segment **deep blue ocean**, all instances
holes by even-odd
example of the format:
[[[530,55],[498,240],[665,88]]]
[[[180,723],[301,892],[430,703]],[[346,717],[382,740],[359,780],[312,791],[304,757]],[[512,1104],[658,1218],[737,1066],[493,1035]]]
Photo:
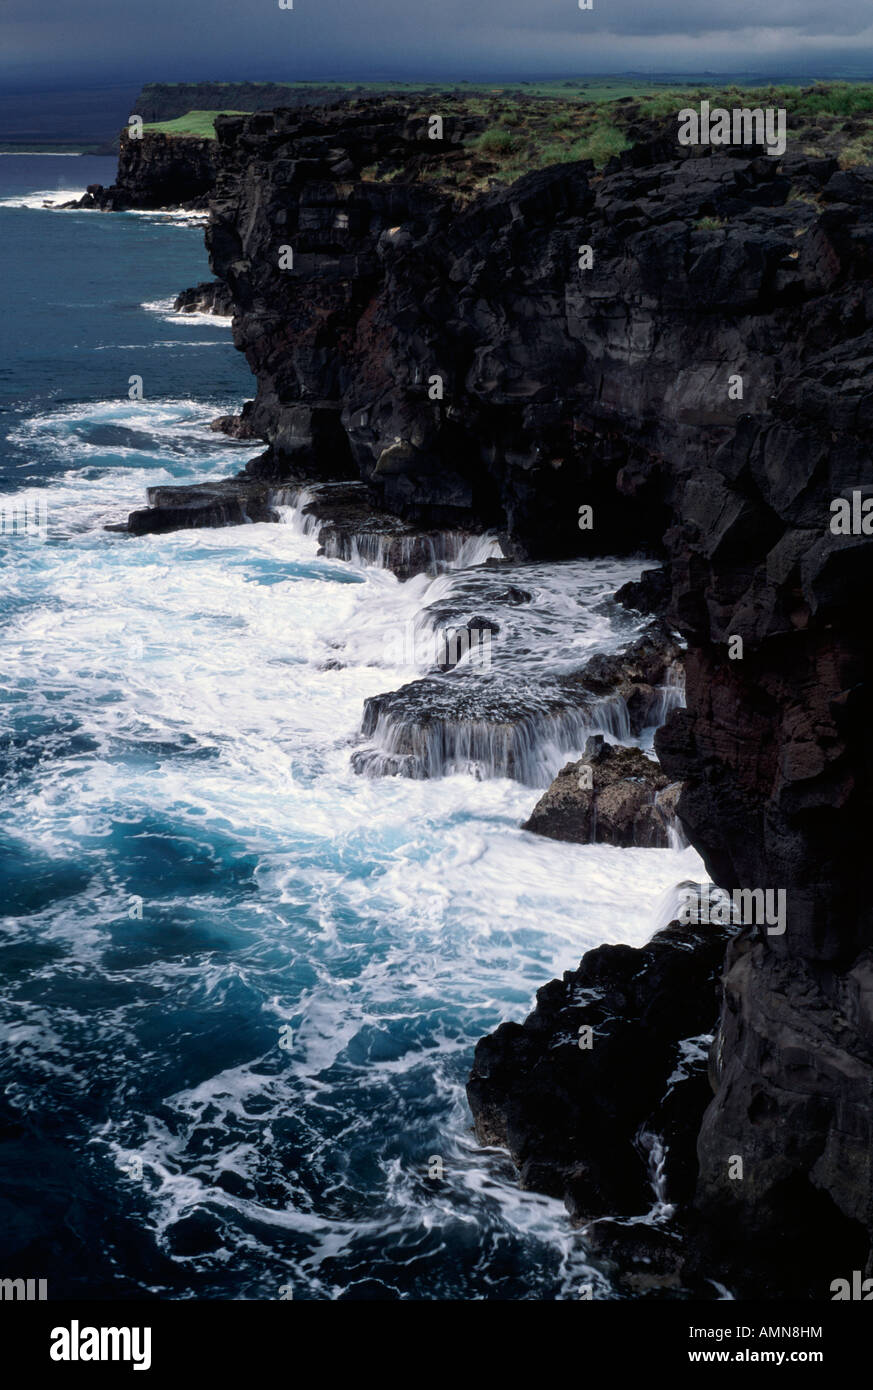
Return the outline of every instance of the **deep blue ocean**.
[[[201,226],[194,218],[45,209],[115,174],[109,158],[0,155],[0,242],[4,266],[0,331],[1,675],[0,690],[0,1019],[0,1276],[48,1278],[49,1297],[216,1299],[577,1299],[582,1283],[610,1293],[559,1202],[519,1190],[507,1155],[477,1147],[463,1090],[476,1040],[506,1018],[524,1019],[539,987],[601,941],[647,941],[677,879],[705,877],[694,851],[563,846],[518,829],[542,790],[472,769],[429,781],[355,776],[350,766],[365,699],[421,675],[394,641],[427,605],[451,592],[453,574],[401,583],[391,573],[322,558],[292,511],[280,523],[132,538],[103,529],[144,503],[147,485],[230,475],[258,451],[206,428],[254,392],[226,320],[173,315],[173,296],[209,276]],[[608,597],[640,564],[603,560],[532,568],[525,661],[570,666],[632,637],[632,622]],[[543,747],[544,784],[571,754]],[[128,398],[130,376],[142,376],[144,399]]]

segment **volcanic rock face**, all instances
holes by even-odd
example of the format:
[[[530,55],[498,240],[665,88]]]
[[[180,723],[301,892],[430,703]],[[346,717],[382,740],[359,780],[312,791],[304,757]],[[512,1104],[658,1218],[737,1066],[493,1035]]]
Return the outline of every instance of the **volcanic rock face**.
[[[729,946],[724,984],[724,1006],[712,1053],[711,1072],[717,1095],[704,1116],[698,1141],[699,1165],[697,1204],[703,1218],[691,1262],[696,1271],[727,1269],[742,1292],[776,1297],[794,1294],[827,1299],[832,1280],[844,1269],[863,1269],[869,1262],[871,1215],[871,1154],[873,1150],[873,1056],[871,1052],[871,994],[873,954],[863,950],[846,971],[827,969],[798,955],[782,955],[745,931]],[[778,1233],[780,1239],[763,1255],[753,1238]],[[741,1177],[736,1176],[735,1156],[742,1159]]]
[[[869,423],[873,368],[873,171],[834,176],[823,188],[824,212],[803,240],[798,259],[806,316],[802,361],[780,347],[783,372],[766,410],[743,419],[706,469],[684,487],[672,530],[672,616],[688,638],[687,711],[675,711],[655,742],[663,768],[686,785],[678,812],[715,881],[724,886],[785,887],[788,904],[787,930],[730,953],[714,1080],[718,1090],[700,1133],[699,1209],[735,1250],[738,1219],[749,1245],[802,1222],[810,1238],[794,1252],[817,1295],[826,1296],[829,1269],[843,1249],[869,1246],[873,1181],[873,999],[861,983],[869,971],[873,908],[861,866],[871,810],[870,626],[862,605],[871,574],[870,537],[830,533],[831,501],[873,484]],[[731,1178],[729,1154],[745,1158],[743,1182]],[[737,634],[743,641],[742,660],[730,660],[728,643]],[[750,1288],[762,1287],[746,1270]]]
[[[439,142],[390,102],[312,112],[284,112],[218,121],[221,167],[208,237],[213,269],[232,289],[235,337],[259,382],[252,425],[270,447],[260,475],[361,476],[388,509],[425,526],[494,526],[530,558],[622,551],[667,540],[670,619],[687,641],[685,711],[674,711],[656,743],[663,770],[685,786],[678,813],[718,885],[787,890],[789,923],[781,936],[754,928],[730,954],[714,1076],[717,1091],[700,1133],[699,1217],[763,1253],[818,1202],[816,1262],[870,1232],[873,995],[865,985],[873,941],[873,905],[860,865],[871,805],[868,590],[871,536],[830,532],[832,499],[857,495],[857,516],[873,488],[873,169],[838,172],[834,161],[790,154],[780,161],[746,149],[680,149],[664,137],[636,147],[597,177],[591,165],[558,166],[458,205],[436,176],[465,130],[449,121]],[[730,1177],[730,1155],[746,1156],[743,1180]],[[593,506],[593,529],[579,529],[580,506]]]
[[[587,548],[628,550],[659,528],[631,502],[618,503],[613,481],[625,457],[621,441],[603,442],[606,459],[594,458],[579,395],[580,346],[568,324],[565,294],[577,291],[578,218],[593,201],[583,169],[553,171],[521,181],[517,197],[495,194],[459,211],[431,175],[473,123],[447,118],[444,141],[429,141],[426,122],[410,121],[391,103],[364,103],[352,110],[222,119],[217,127],[225,161],[208,234],[213,269],[230,284],[237,306],[236,342],[244,349],[258,380],[255,425],[271,445],[276,470],[302,465],[334,477],[344,451],[389,508],[427,525],[495,525],[512,531],[533,555],[579,554],[578,507],[584,502],[601,505]],[[382,182],[360,175],[391,161],[405,169],[400,178]],[[293,266],[278,268],[283,245],[293,251]]]
[[[236,336],[258,379],[256,427],[271,446],[276,469],[299,463],[333,477],[343,449],[392,509],[437,526],[463,518],[507,529],[535,556],[622,550],[659,541],[668,520],[677,460],[688,470],[710,458],[746,411],[764,406],[785,366],[773,357],[776,343],[799,359],[802,346],[789,331],[804,293],[795,237],[816,220],[809,202],[785,202],[792,183],[776,161],[736,151],[700,159],[674,157],[662,140],[623,159],[626,167],[595,180],[591,164],[557,166],[459,207],[438,176],[470,121],[447,118],[443,141],[429,141],[426,121],[411,121],[396,104],[375,102],[317,112],[283,112],[217,121],[223,165],[207,236],[214,271],[230,285],[238,309]],[[801,161],[795,174],[801,187],[832,172],[832,162]],[[745,375],[744,404],[728,400],[728,376],[732,370]],[[721,230],[697,229],[696,220],[714,212],[731,221]],[[594,506],[594,530],[580,534],[577,515],[582,504]],[[392,163],[400,176],[380,182],[371,172]],[[579,269],[582,245],[594,249],[593,269]]]
[[[121,134],[116,182],[108,188],[92,184],[81,199],[69,206],[115,211],[130,209],[156,209],[180,206],[189,208],[204,207],[215,182],[219,148],[214,140],[183,136],[172,136],[157,132],[143,132],[141,139],[132,139],[126,129]]]
[[[726,939],[724,928],[683,927],[673,922],[642,949],[607,944],[586,953],[577,969],[539,989],[536,1008],[523,1024],[505,1023],[478,1044],[467,1090],[480,1143],[506,1147],[519,1168],[522,1185],[562,1197],[578,1222],[615,1214],[626,1217],[648,1213],[654,1202],[645,1136],[667,1135],[670,1140],[664,1200],[678,1203],[690,1200],[694,1189],[694,1135],[710,1094],[705,1075],[706,1046],[718,1011],[718,980]]]
[[[511,777],[533,787],[547,785],[551,778],[544,770],[542,747],[545,740],[567,750],[582,746],[591,730],[604,730],[616,737],[630,738],[661,724],[666,711],[681,699],[681,686],[677,680],[679,649],[663,625],[656,623],[624,651],[609,656],[597,655],[578,669],[564,674],[533,677],[512,649],[506,652],[487,643],[487,667],[481,642],[468,650],[469,660],[448,674],[427,676],[365,701],[362,735],[371,742],[353,754],[352,765],[360,773],[371,776],[400,775],[422,780],[462,769],[479,775]],[[632,821],[645,799],[655,793],[647,785],[641,796],[633,793],[621,809],[621,795],[612,797],[616,835],[620,822]],[[638,775],[640,758],[657,775],[657,767],[636,750],[624,750]],[[565,826],[564,808],[553,803],[544,821]],[[478,619],[478,630],[496,631],[493,619]],[[638,830],[642,836],[646,815],[640,814]]]
[[[625,847],[665,847],[669,844],[668,821],[659,809],[658,794],[668,789],[668,780],[656,764],[637,748],[624,748],[606,744],[601,734],[587,740],[582,759],[566,765],[521,828],[556,839],[580,844],[604,843]]]
[[[132,535],[160,534],[181,529],[201,527],[217,527],[261,521],[278,521],[278,514],[271,503],[270,489],[264,484],[251,483],[244,490],[236,479],[186,486],[148,488],[149,507],[130,513],[126,527],[112,529],[125,529]]]
[[[202,283],[183,291],[176,297],[173,307],[175,312],[186,314],[195,313],[206,313],[221,316],[230,316],[233,312],[233,300],[224,282],[216,281]]]

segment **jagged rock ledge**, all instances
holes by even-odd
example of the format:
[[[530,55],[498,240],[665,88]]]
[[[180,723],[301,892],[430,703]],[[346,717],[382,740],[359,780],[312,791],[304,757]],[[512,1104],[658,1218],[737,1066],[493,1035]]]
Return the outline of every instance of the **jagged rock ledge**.
[[[500,553],[496,539],[484,536],[470,529],[423,528],[374,506],[371,490],[361,482],[316,483],[304,488],[280,487],[272,493],[277,502],[298,507],[304,530],[317,533],[320,555],[389,569],[403,581],[419,573],[436,574],[451,566],[473,563],[487,555]]]
[[[118,167],[115,183],[108,187],[99,184],[89,185],[84,196],[59,206],[93,210],[116,211],[177,208],[188,210],[206,210],[216,182],[219,160],[217,142],[211,139],[170,135],[158,132],[144,132],[141,138],[132,138],[125,128],[120,135]]]
[[[656,763],[638,748],[609,745],[601,734],[588,738],[581,759],[566,765],[537,804],[522,828],[554,839],[577,844],[602,843],[623,847],[667,848],[671,842],[670,832],[675,827],[675,806],[680,784],[672,784]]]
[[[389,569],[403,581],[419,573],[437,573],[443,568],[464,561],[465,549],[472,559],[500,550],[496,543],[467,530],[425,530],[374,507],[368,487],[360,482],[327,483],[304,480],[279,486],[244,473],[232,478],[195,484],[152,487],[147,490],[148,507],[131,512],[126,523],[114,524],[105,529],[137,535],[160,534],[193,527],[218,527],[282,521],[281,507],[297,508],[305,532],[317,534],[320,555]]]
[[[695,1276],[684,1271],[678,1219],[687,1215],[694,1194],[697,1132],[711,1093],[706,1074],[706,1053],[719,1011],[719,978],[728,933],[723,927],[681,926],[675,920],[642,948],[606,944],[586,953],[577,969],[539,989],[536,1008],[522,1024],[507,1022],[478,1043],[467,1091],[479,1143],[508,1149],[524,1188],[562,1198],[597,1260],[614,1262],[611,1275],[635,1294],[653,1288],[680,1290],[691,1279],[699,1296],[718,1296],[702,1270]],[[675,1208],[670,1222],[665,1203]]]
[[[137,535],[162,534],[181,529],[204,527],[220,527],[265,521],[278,522],[281,516],[273,504],[269,485],[248,479],[232,478],[195,484],[152,487],[147,490],[148,507],[130,513],[126,523],[114,524],[105,529]]]
[[[234,311],[233,301],[227,286],[220,280],[202,282],[195,286],[182,291],[175,299],[173,307],[175,312],[183,314],[203,313],[221,317],[231,317]]]
[[[435,673],[366,700],[361,732],[366,744],[351,755],[354,771],[367,776],[399,775],[421,780],[463,770],[487,777],[509,777],[531,786],[548,786],[550,750],[581,748],[591,732],[603,731],[619,739],[631,739],[647,728],[657,727],[682,698],[681,649],[664,625],[656,622],[624,651],[610,656],[596,655],[577,671],[564,675],[542,676],[534,681],[508,657],[483,671],[473,662],[445,674]]]

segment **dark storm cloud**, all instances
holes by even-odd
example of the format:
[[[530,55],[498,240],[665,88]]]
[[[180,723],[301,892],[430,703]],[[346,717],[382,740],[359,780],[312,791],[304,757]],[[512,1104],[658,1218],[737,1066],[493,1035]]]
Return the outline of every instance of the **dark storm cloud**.
[[[501,71],[541,73],[636,68],[748,67],[778,60],[824,58],[837,51],[861,58],[873,48],[873,6],[864,0],[738,0],[709,4],[704,0],[596,0],[594,11],[579,11],[577,0],[294,0],[294,10],[280,10],[277,0],[38,0],[4,0],[0,22],[0,70],[8,80],[38,73],[43,77],[101,76],[107,81],[134,73],[143,79],[170,80],[199,77],[310,77],[374,73],[459,75]]]

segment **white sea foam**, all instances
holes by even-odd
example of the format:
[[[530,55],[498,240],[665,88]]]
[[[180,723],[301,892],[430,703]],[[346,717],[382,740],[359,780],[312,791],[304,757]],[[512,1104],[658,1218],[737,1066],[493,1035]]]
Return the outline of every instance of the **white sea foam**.
[[[233,315],[224,315],[199,311],[186,313],[174,309],[175,300],[172,296],[157,300],[143,302],[141,306],[146,311],[157,315],[165,322],[170,322],[176,325],[197,325],[215,327],[230,327]]]
[[[159,342],[140,344],[114,344],[97,347],[93,350],[97,352],[103,351],[136,350],[140,351],[153,350],[162,350],[168,347],[225,347],[225,342],[217,339],[197,340],[185,338],[176,340],[164,339]],[[209,321],[204,315],[204,323]]]
[[[110,401],[53,412],[15,426],[12,439],[24,456],[36,446],[69,464],[63,479],[47,490],[50,544],[5,546],[4,678],[47,727],[41,758],[5,799],[7,832],[26,854],[78,865],[88,880],[30,920],[30,929],[63,952],[64,968],[104,977],[113,999],[122,977],[132,993],[99,1013],[98,1057],[118,1057],[120,1094],[130,1096],[141,998],[219,1015],[244,996],[268,1038],[163,1098],[160,1114],[119,1103],[117,1120],[91,1137],[120,1166],[134,1154],[144,1162],[143,1200],[163,1253],[171,1252],[175,1223],[193,1213],[219,1212],[234,1240],[220,1256],[252,1272],[240,1297],[272,1297],[289,1263],[308,1296],[334,1299],[384,1261],[402,1269],[412,1241],[438,1266],[443,1231],[468,1228],[475,1252],[464,1276],[474,1297],[501,1289],[494,1268],[507,1241],[525,1242],[533,1297],[541,1279],[570,1299],[584,1281],[608,1291],[557,1201],[520,1191],[505,1157],[472,1144],[462,1082],[474,1038],[507,1017],[524,1018],[537,988],[603,940],[641,945],[658,925],[675,881],[705,876],[696,852],[563,845],[520,830],[539,793],[507,779],[459,775],[428,782],[357,777],[349,766],[365,699],[422,673],[386,663],[386,636],[431,603],[450,599],[458,573],[400,583],[389,571],[321,557],[299,521],[135,538],[104,532],[102,525],[143,502],[143,487],[178,477],[179,450],[193,477],[236,471],[240,453],[216,440],[206,467],[198,451],[217,405]],[[641,568],[625,561],[529,567],[533,604],[513,610],[514,640],[526,635],[530,676],[622,640],[602,596]],[[220,882],[191,883],[160,905],[146,901],[142,953],[111,962],[138,924],[127,919],[128,896],[143,890],[133,878],[119,879],[111,845],[127,829],[177,846],[182,865],[221,854],[253,868],[249,898],[226,898]],[[65,1066],[64,1047],[82,1046],[57,1017],[51,1030],[22,1037],[35,1075]],[[405,1132],[417,1134],[421,1092],[439,1118],[413,1162],[396,1148]],[[338,1155],[360,1148],[379,1175],[365,1192]],[[280,1137],[291,1116],[308,1160],[302,1169],[289,1162]],[[430,1151],[446,1159],[446,1185],[429,1189],[421,1174]],[[115,447],[88,438],[107,425],[144,436]],[[160,927],[159,906],[177,926],[164,951],[148,945]],[[284,1022],[294,1030],[294,1047],[280,1056],[273,1041]],[[125,466],[94,467],[108,448]],[[332,1196],[314,1205],[310,1181]],[[271,1237],[292,1242],[278,1260]]]
[[[202,210],[196,210],[177,208],[153,209],[127,208],[114,212],[114,216],[144,218],[160,225],[187,227],[208,225],[209,219],[208,213]]]
[[[149,312],[172,318],[175,318],[173,307],[175,300],[175,296],[169,296],[155,300],[143,302],[140,307]]]
[[[85,195],[86,189],[69,189],[61,190],[53,189],[13,195],[6,198],[0,199],[0,207],[19,209],[42,210],[48,207],[57,210],[65,203],[79,199]],[[68,209],[73,212],[77,209]]]
[[[102,213],[102,209],[82,208],[64,209],[63,204],[85,197],[87,188],[59,190],[55,188],[47,190],[37,190],[0,199],[0,207],[27,210],[62,210],[80,213]],[[113,216],[145,218],[162,225],[173,225],[186,227],[207,225],[209,220],[208,213],[201,210],[188,210],[176,208],[162,209],[125,209],[114,212]]]
[[[214,327],[225,327],[229,329],[232,321],[232,315],[224,315],[202,312],[183,313],[175,310],[172,314],[165,316],[165,321],[171,322],[175,325],[194,325]]]

